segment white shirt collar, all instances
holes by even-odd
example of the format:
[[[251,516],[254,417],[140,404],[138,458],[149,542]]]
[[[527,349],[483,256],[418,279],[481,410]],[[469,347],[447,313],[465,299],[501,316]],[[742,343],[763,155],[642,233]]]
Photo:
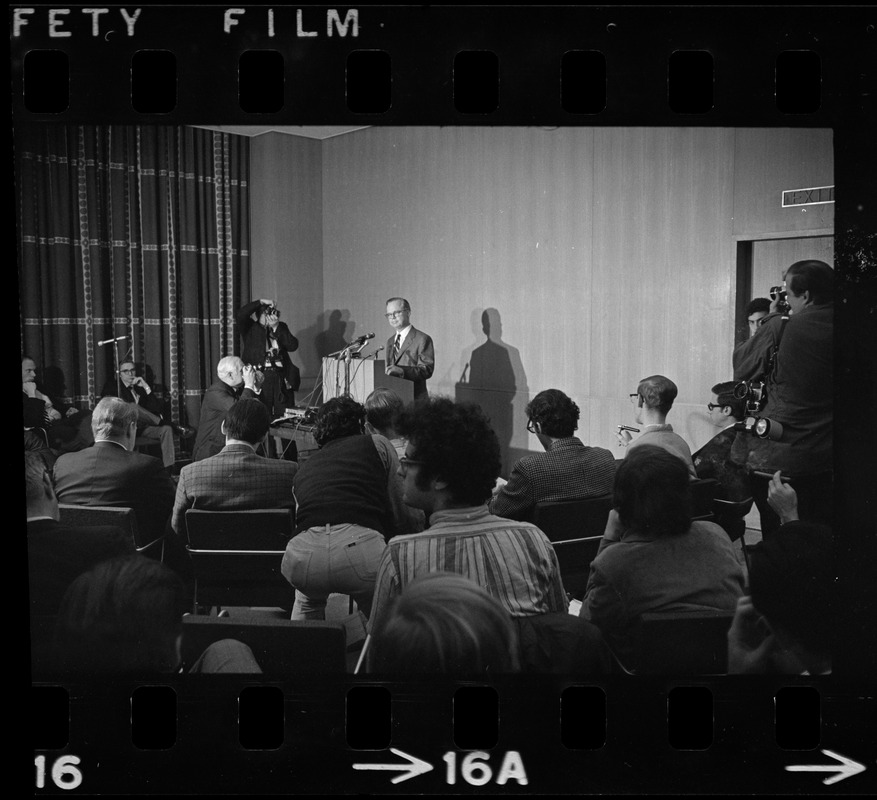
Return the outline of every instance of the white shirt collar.
[[[402,344],[413,326],[410,324],[400,331],[398,331],[395,335],[399,336],[400,345]]]

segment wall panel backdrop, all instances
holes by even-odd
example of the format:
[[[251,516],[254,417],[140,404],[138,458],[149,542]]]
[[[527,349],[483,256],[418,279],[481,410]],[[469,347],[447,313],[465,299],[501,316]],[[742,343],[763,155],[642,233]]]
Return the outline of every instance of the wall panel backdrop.
[[[241,286],[249,287],[249,256],[248,139],[186,127],[43,125],[16,131],[16,159],[19,212],[19,273],[22,346],[46,370],[63,377],[64,394],[82,406],[94,406],[105,380],[113,376],[113,347],[97,347],[97,341],[127,334],[119,355],[147,364],[168,399],[173,420],[197,424],[201,394],[213,379],[218,358],[237,350],[232,315],[240,300]]]
[[[434,336],[437,358],[431,392],[479,400],[491,414],[505,447],[505,467],[525,449],[539,450],[538,441],[525,432],[524,406],[538,390],[556,386],[573,396],[582,409],[582,438],[615,451],[614,425],[632,422],[627,395],[646,374],[665,373],[679,385],[679,398],[669,420],[695,448],[713,435],[704,410],[712,384],[730,378],[733,339],[735,134],[734,129],[682,128],[617,129],[451,128],[371,128],[324,142],[323,155],[324,286],[326,307],[345,310],[359,333],[376,328],[388,331],[381,315],[385,298],[397,292],[410,298],[414,324]],[[830,161],[830,146],[812,157]]]

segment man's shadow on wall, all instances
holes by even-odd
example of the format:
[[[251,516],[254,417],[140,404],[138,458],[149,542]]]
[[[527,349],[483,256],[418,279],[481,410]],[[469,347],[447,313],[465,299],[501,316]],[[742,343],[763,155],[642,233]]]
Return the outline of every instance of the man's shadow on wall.
[[[297,395],[297,400],[304,397],[313,390],[310,404],[321,402],[322,368],[323,358],[344,349],[355,335],[356,323],[350,320],[350,309],[334,309],[325,311],[318,315],[314,324],[296,332],[300,348],[290,356],[299,364],[303,379],[301,390]]]
[[[455,397],[457,401],[478,403],[488,416],[500,442],[503,473],[507,474],[514,461],[527,452],[525,420],[521,421],[521,431],[516,432],[514,421],[522,417],[529,395],[526,375],[518,349],[502,341],[502,323],[500,313],[496,308],[473,309],[470,320],[476,343],[486,336],[486,341],[464,351],[460,361],[465,364],[460,380],[455,384]],[[521,441],[522,447],[513,446]]]

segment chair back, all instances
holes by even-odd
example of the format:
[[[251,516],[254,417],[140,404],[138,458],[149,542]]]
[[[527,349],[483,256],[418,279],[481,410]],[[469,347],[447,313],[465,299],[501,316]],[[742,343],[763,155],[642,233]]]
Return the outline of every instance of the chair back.
[[[96,506],[76,505],[59,503],[60,521],[67,525],[76,526],[91,526],[114,525],[122,528],[124,532],[130,536],[137,552],[164,561],[164,537],[153,539],[142,535],[137,523],[136,513],[129,507]]]
[[[713,503],[713,509],[716,523],[724,529],[732,542],[742,537],[746,531],[745,518],[753,506],[753,497],[740,501],[734,501],[715,499]]]
[[[607,494],[596,497],[572,500],[552,501],[544,501],[536,504],[533,521],[548,537],[551,542],[565,541],[603,535],[609,513],[612,507],[612,494]]]
[[[584,595],[590,570],[590,566],[597,553],[612,505],[612,496],[608,494],[597,497],[575,500],[537,502],[534,514],[534,522],[549,538],[557,556],[564,588],[571,597],[580,598]]]
[[[704,478],[690,481],[692,509],[692,520],[714,520],[714,510],[713,505],[719,484],[716,478]]]
[[[345,626],[339,621],[293,621],[268,617],[263,621],[250,616],[245,623],[228,618],[189,615],[183,618],[182,656],[185,669],[190,668],[208,645],[223,639],[235,639],[249,646],[263,673],[287,676],[299,674],[339,674],[347,672]]]
[[[727,635],[735,613],[715,610],[696,611],[664,612],[643,613],[636,640],[636,656],[632,671],[641,675],[722,675],[727,673]]]
[[[195,575],[194,608],[201,606],[267,606],[291,609],[295,591],[280,573],[281,562],[288,541],[292,534],[293,520],[291,509],[269,509],[234,511],[212,511],[189,509],[186,514],[187,547]]]

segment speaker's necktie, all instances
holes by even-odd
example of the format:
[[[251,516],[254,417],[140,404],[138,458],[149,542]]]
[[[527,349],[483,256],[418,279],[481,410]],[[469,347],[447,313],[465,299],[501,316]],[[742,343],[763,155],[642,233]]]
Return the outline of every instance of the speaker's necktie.
[[[392,353],[392,362],[395,364],[397,358],[399,353],[401,343],[401,339],[400,334],[397,333],[394,341]]]

